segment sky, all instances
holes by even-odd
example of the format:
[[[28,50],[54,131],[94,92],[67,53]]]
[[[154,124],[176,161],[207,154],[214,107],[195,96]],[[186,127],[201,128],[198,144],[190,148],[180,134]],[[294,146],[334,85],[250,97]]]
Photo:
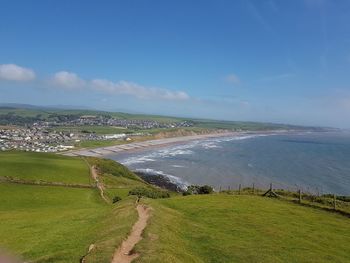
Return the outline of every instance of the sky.
[[[295,0],[291,1],[277,0],[175,0],[113,0],[77,0],[73,1],[63,0],[0,0],[0,103],[21,103],[39,105],[63,105],[104,110],[229,120],[270,122],[350,128],[350,0]]]

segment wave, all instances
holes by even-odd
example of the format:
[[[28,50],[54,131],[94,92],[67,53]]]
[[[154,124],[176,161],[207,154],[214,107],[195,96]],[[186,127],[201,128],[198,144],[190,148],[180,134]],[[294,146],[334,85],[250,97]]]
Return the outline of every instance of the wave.
[[[189,142],[188,143],[175,146],[170,146],[150,152],[139,155],[128,157],[124,160],[120,160],[121,163],[127,166],[149,162],[153,162],[159,159],[173,157],[181,155],[191,155],[194,153],[191,149],[198,147],[205,149],[221,148],[220,143],[232,141],[243,140],[249,139],[257,137],[268,136],[272,134],[253,134],[251,135],[243,135],[231,137],[226,137],[212,138],[204,140],[197,140]]]
[[[169,179],[170,181],[171,182],[179,186],[182,190],[186,190],[187,188],[190,184],[187,182],[173,175],[165,173],[162,171],[156,170],[149,168],[138,168],[140,169],[135,169],[136,172],[141,172],[145,174],[156,175],[164,176],[165,177]]]
[[[185,168],[185,166],[181,165],[171,165],[172,167],[179,168]]]
[[[185,144],[187,145],[183,145],[157,150],[153,152],[135,156],[129,157],[125,159],[120,161],[123,164],[128,166],[129,165],[155,161],[155,159],[165,158],[170,157],[174,157],[180,155],[190,155],[194,153],[188,148],[192,148],[197,144]]]
[[[153,162],[157,160],[150,158],[149,158],[146,156],[136,156],[134,157],[130,157],[120,162],[124,165],[129,166],[127,165],[138,164],[148,162]]]

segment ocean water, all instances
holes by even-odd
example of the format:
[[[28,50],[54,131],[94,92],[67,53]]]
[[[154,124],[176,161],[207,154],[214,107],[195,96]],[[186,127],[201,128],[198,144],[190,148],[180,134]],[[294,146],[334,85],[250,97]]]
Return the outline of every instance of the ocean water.
[[[243,135],[238,137],[222,138],[195,141],[184,144],[168,146],[161,148],[111,155],[106,157],[119,161],[133,170],[137,170],[145,172],[162,174],[183,187],[190,184],[208,184],[214,186],[217,190],[221,187],[223,189],[237,189],[240,183],[243,187],[252,186],[253,182],[256,187],[268,188],[269,184],[273,182],[273,186],[291,190],[296,190],[300,188],[305,191],[317,193],[334,193],[344,195],[350,195],[350,133],[342,132],[333,133],[312,133],[261,135]]]

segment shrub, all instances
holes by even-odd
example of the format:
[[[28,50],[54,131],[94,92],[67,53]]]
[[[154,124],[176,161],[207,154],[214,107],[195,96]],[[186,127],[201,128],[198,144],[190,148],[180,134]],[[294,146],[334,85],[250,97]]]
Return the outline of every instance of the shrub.
[[[196,185],[190,185],[189,187],[188,185],[187,191],[184,192],[183,195],[199,194],[209,194],[213,193],[213,188],[211,186],[207,185],[200,186]]]
[[[159,190],[150,188],[142,187],[136,187],[129,191],[129,195],[136,195],[139,197],[146,197],[154,199],[161,198],[166,198],[170,197],[170,194],[166,191]]]
[[[115,203],[119,202],[121,199],[122,201],[121,197],[117,196],[113,197],[113,198],[112,202]]]
[[[212,187],[208,185],[203,185],[205,186],[200,186],[199,189],[198,194],[209,194],[213,193],[213,189]]]

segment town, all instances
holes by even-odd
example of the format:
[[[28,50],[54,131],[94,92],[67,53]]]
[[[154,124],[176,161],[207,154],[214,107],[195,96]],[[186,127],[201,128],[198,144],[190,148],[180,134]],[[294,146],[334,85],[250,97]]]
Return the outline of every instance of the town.
[[[9,126],[0,130],[0,150],[4,151],[9,150],[17,150],[37,152],[56,152],[69,150],[74,148],[75,143],[82,141],[128,140],[133,136],[138,136],[149,135],[146,131],[139,132],[143,130],[158,128],[167,128],[190,127],[194,124],[188,121],[168,123],[163,123],[152,120],[132,120],[112,118],[108,116],[102,116],[84,115],[76,118],[50,121],[40,120],[32,123],[28,122],[23,126]],[[116,127],[125,129],[125,132],[130,131],[127,129],[133,129],[133,132],[124,133],[102,134],[98,134],[89,131],[76,129],[75,132],[56,130],[63,127],[77,128],[90,126]]]

